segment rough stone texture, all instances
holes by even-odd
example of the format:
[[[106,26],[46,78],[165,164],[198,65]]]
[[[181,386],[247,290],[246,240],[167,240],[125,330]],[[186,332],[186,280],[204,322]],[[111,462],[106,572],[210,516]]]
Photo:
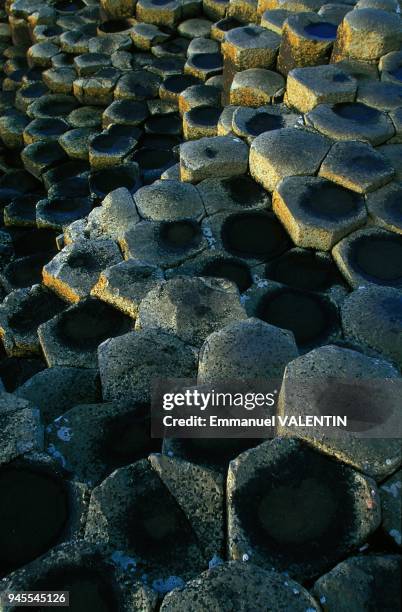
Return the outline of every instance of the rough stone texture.
[[[342,103],[347,102],[353,102],[355,98],[357,87],[357,80],[335,65],[322,65],[311,67],[295,68],[289,72],[286,84],[286,102],[300,112],[307,113],[320,104]]]
[[[365,542],[367,538],[380,524],[380,501],[375,482],[350,468],[335,462],[295,440],[275,438],[241,454],[230,463],[227,484],[228,506],[228,545],[230,559],[241,560],[244,556],[265,568],[273,568],[289,572],[290,576],[303,580],[319,574],[347,553]],[[295,461],[299,467],[294,471]],[[279,471],[282,478],[275,477]]]
[[[222,50],[225,60],[231,62],[237,70],[244,70],[250,68],[268,68],[272,66],[279,48],[280,38],[277,34],[255,25],[249,25],[232,29],[226,35],[222,45]]]
[[[96,220],[99,225],[99,231],[106,236],[119,242],[123,239],[125,233],[137,224],[140,220],[133,198],[128,189],[121,187],[110,192],[104,199],[97,215]]]
[[[60,585],[69,587],[70,607],[85,605],[89,609],[99,610],[104,609],[106,605],[119,606],[123,612],[153,612],[156,608],[157,595],[150,588],[133,578],[130,565],[125,566],[120,557],[107,546],[97,545],[82,541],[64,543],[54,548],[45,555],[9,575],[0,582],[3,591],[33,591],[45,581],[49,584],[54,584],[54,588]]]
[[[45,369],[37,373],[16,389],[16,397],[28,400],[40,409],[42,420],[47,423],[65,412],[73,406],[79,404],[97,402],[100,398],[100,388],[98,371],[94,369],[83,369],[76,367],[63,367],[57,366]]]
[[[277,433],[281,436],[298,437],[315,447],[378,480],[382,479],[393,472],[402,463],[402,446],[399,440],[388,438],[391,432],[396,436],[400,428],[397,403],[399,380],[399,371],[386,361],[369,357],[359,352],[334,346],[325,346],[314,350],[296,359],[287,365],[278,402],[278,414],[282,416],[315,416],[334,414],[348,417],[348,425],[346,430],[331,427],[327,434],[318,427],[306,427],[278,426]]]
[[[325,137],[298,128],[284,128],[259,135],[253,142],[250,149],[250,171],[253,178],[269,191],[273,191],[276,187],[280,180],[288,176],[315,174],[330,147],[330,141]],[[303,157],[299,154],[303,150]]]
[[[198,382],[202,384],[223,381],[234,381],[252,379],[281,379],[287,364],[298,356],[298,350],[292,333],[268,324],[258,319],[250,318],[245,320],[232,323],[209,335],[202,346],[200,353],[198,372]]]
[[[378,555],[359,556],[352,557],[340,563],[329,572],[317,580],[312,591],[322,605],[324,611],[335,610],[342,612],[346,612],[352,608],[357,612],[363,612],[370,606],[374,606],[378,609],[397,609],[401,602],[400,588],[398,582],[401,569],[401,558],[397,555]]]
[[[382,529],[387,535],[397,546],[402,547],[401,523],[402,517],[402,471],[400,470],[386,480],[380,487],[380,492],[382,511]]]
[[[401,369],[402,365],[402,339],[400,331],[402,295],[399,290],[389,287],[362,287],[352,292],[345,300],[342,307],[342,323],[345,336],[368,350],[372,350],[395,362]],[[364,311],[364,317],[360,316]]]
[[[191,524],[175,499],[152,468],[147,460],[142,460],[115,471],[97,487],[92,492],[85,535],[87,541],[106,542],[117,550],[125,551],[139,567],[134,575],[139,578],[145,571],[148,583],[157,588],[159,580],[162,584],[166,579],[173,576],[180,579],[179,584],[195,575],[204,569],[206,564]],[[153,503],[158,498],[158,504]]]
[[[246,173],[248,165],[248,147],[240,139],[227,136],[220,136],[209,138],[202,138],[196,141],[183,143],[180,148],[180,177],[182,181],[196,183],[207,178],[220,177],[227,177]]]
[[[392,138],[395,132],[394,126],[388,115],[380,111],[360,102],[356,103],[337,103],[332,105],[326,104],[321,104],[308,113],[305,118],[306,123],[325,135],[336,140],[357,140],[371,143],[374,146],[382,144]]]
[[[226,179],[216,178],[206,179],[197,184],[197,189],[203,201],[207,214],[212,215],[219,212],[232,210],[241,212],[245,208],[270,208],[271,204],[269,194],[259,185],[248,176],[239,176]]]
[[[319,177],[287,177],[281,181],[273,194],[273,210],[284,226],[297,246],[325,251],[329,250],[342,238],[365,223],[367,214],[363,199],[358,195]]]
[[[150,399],[150,388],[152,381],[158,378],[180,378],[191,377],[195,375],[196,367],[194,351],[174,335],[160,329],[150,329],[129,333],[103,342],[99,348],[99,365],[103,395],[104,399],[109,401],[127,399],[131,400],[146,401]]]
[[[402,289],[402,237],[383,229],[375,228],[368,228],[354,232],[339,242],[333,249],[333,256],[341,272],[352,287],[357,288],[361,286],[380,285]]]
[[[36,408],[25,408],[0,414],[0,426],[2,433],[2,440],[0,450],[0,465],[8,463],[21,455],[34,451],[39,451],[43,450],[43,427],[41,423],[39,410]]]
[[[268,131],[286,127],[295,127],[300,124],[302,116],[290,112],[285,105],[277,105],[264,106],[254,109],[239,106],[234,112],[232,118],[232,129],[235,134],[246,139],[249,144],[258,136],[263,133]]]
[[[319,607],[315,600],[303,587],[293,580],[289,579],[284,580],[282,575],[273,571],[266,571],[253,563],[237,562],[232,561],[217,566],[203,573],[200,577],[173,591],[164,598],[161,608],[161,612],[180,612],[184,609],[200,612],[204,610],[219,610],[223,612],[229,612],[235,605],[239,610],[246,609],[251,609],[256,612],[263,612],[267,611],[267,605],[276,610],[291,610],[295,612],[318,611]]]
[[[120,262],[122,258],[117,246],[113,241],[105,239],[97,240],[80,240],[68,245],[43,268],[43,282],[65,300],[72,302],[77,302],[87,296],[97,281],[100,273],[104,268]]]
[[[343,59],[352,58],[365,61],[377,60],[388,52],[400,49],[401,39],[400,19],[398,15],[371,8],[358,9],[347,13],[338,30],[337,38],[332,55],[332,61],[339,61]]]
[[[102,271],[98,281],[91,291],[92,295],[110,304],[124,313],[133,318],[137,318],[139,305],[141,301],[150,290],[163,278],[163,274],[160,268],[130,258],[129,260],[116,264]]]
[[[273,102],[283,94],[285,82],[282,76],[272,71],[261,68],[252,68],[236,73],[230,88],[230,105],[236,105],[256,107]]]
[[[402,182],[392,181],[387,185],[371,193],[367,194],[366,201],[367,208],[370,216],[373,220],[375,224],[386,229],[397,233],[402,234],[402,216],[399,210],[399,205],[402,195]]]
[[[182,183],[180,181],[168,180],[163,180],[142,188],[137,191],[134,197],[140,215],[145,219],[156,221],[176,221],[182,219],[191,219],[198,221],[204,216],[205,212],[202,201],[195,187],[190,184]]]
[[[185,342],[191,345],[200,346],[211,332],[221,328],[230,322],[245,318],[245,311],[240,302],[237,287],[230,281],[212,278],[195,278],[177,277],[164,282],[162,281],[144,297],[140,304],[136,326],[140,329],[158,328],[175,334]]]
[[[366,193],[375,190],[391,181],[395,173],[394,169],[388,159],[367,143],[354,141],[347,141],[345,142],[336,142],[331,148],[320,168],[319,175],[343,186],[359,193]]]

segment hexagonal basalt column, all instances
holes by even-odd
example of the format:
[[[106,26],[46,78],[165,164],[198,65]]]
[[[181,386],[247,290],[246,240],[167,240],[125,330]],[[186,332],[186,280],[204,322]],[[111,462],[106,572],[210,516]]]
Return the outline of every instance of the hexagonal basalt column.
[[[236,73],[230,88],[230,104],[234,105],[258,107],[266,104],[273,103],[283,94],[285,82],[282,76],[274,72],[260,68],[253,68]]]
[[[100,0],[100,5],[104,13],[109,19],[114,20],[124,19],[125,18],[134,16],[136,0]]]
[[[61,589],[69,591],[70,606],[78,608],[84,606],[88,609],[109,612],[118,608],[123,612],[154,612],[158,596],[151,589],[133,577],[131,563],[124,564],[128,560],[124,556],[112,551],[106,546],[89,544],[83,540],[57,546],[36,560],[5,578],[2,584],[2,588],[12,591],[31,591],[43,588],[46,583],[52,590]]]
[[[400,587],[401,559],[399,555],[387,554],[371,554],[367,555],[353,556],[340,563],[330,571],[319,578],[314,584],[313,591],[318,600],[323,601],[323,610],[337,610],[337,612],[347,612],[352,609],[358,612],[363,612],[367,607],[368,600],[378,609],[398,609],[400,605]],[[380,589],[375,585],[381,585]]]
[[[348,12],[338,29],[337,38],[331,60],[335,62],[345,59],[351,58],[359,60],[372,62],[378,60],[382,56],[392,51],[399,51],[401,42],[401,32],[399,15],[371,8],[365,8]]]
[[[229,600],[237,608],[244,606],[251,610],[262,611],[266,606],[266,602],[278,610],[282,607],[293,612],[318,612],[318,605],[310,594],[298,583],[290,579],[284,580],[281,574],[271,571],[266,571],[254,564],[239,561],[220,564],[203,573],[196,579],[187,583],[184,589],[172,591],[166,595],[160,608],[161,612],[180,612],[184,609],[189,610],[224,610]]]
[[[287,363],[299,355],[293,335],[289,332],[267,324],[258,319],[250,318],[242,321],[232,323],[209,335],[201,348],[198,372],[198,382],[202,384],[207,383],[212,384],[227,381],[254,379],[281,379]]]
[[[203,203],[198,191],[193,185],[173,180],[165,180],[161,181],[157,181],[151,185],[139,189],[136,193],[134,197],[135,202],[140,215],[145,219],[156,221],[178,221],[188,219],[199,221],[205,214]]]
[[[273,210],[283,224],[297,246],[317,249],[323,251],[328,251],[342,238],[365,223],[367,215],[363,199],[358,195],[319,177],[289,177],[280,182],[273,195]]]
[[[222,51],[224,58],[224,93],[225,103],[229,102],[229,93],[232,82],[236,72],[252,68],[269,68],[274,65],[280,42],[280,37],[276,34],[258,26],[253,25],[249,25],[244,27],[234,28],[227,33],[222,44]]]
[[[402,196],[402,182],[392,182],[385,186],[371,193],[366,196],[366,203],[369,214],[375,224],[391,231],[402,234],[402,215],[400,209],[400,204]]]
[[[330,141],[321,135],[297,128],[286,128],[275,130],[259,135],[253,142],[250,148],[250,174],[269,191],[273,191],[281,180],[287,176],[304,175],[312,175],[316,173],[322,161],[330,148]],[[304,155],[299,155],[302,150]]]
[[[106,401],[122,400],[151,401],[151,382],[158,378],[188,378],[196,376],[196,354],[194,350],[183,342],[176,336],[160,329],[146,329],[125,334],[113,339],[107,339],[98,349],[99,365],[103,396]]]
[[[39,326],[38,333],[42,349],[49,367],[61,365],[62,366],[90,368],[96,368],[98,363],[97,358],[97,348],[100,343],[116,335],[122,334],[133,328],[133,321],[105,303],[93,298],[88,298],[67,309],[47,322]]]
[[[232,119],[232,129],[235,134],[246,139],[250,145],[256,137],[263,133],[285,127],[296,127],[302,116],[289,112],[286,106],[277,104],[269,106],[264,106],[254,109],[243,107],[239,107],[234,111]]]
[[[395,439],[400,428],[397,401],[399,380],[399,371],[385,360],[374,359],[359,352],[334,346],[325,346],[314,350],[288,364],[284,375],[278,403],[278,414],[283,418],[288,417],[303,418],[307,415],[319,417],[323,415],[347,416],[348,421],[345,429],[333,427],[327,432],[321,427],[294,427],[286,424],[277,426],[277,435],[296,437],[334,457],[353,466],[364,473],[380,481],[399,467],[402,461],[402,448],[399,439]],[[394,439],[389,437],[392,431],[395,435]]]
[[[233,321],[246,318],[245,310],[240,303],[238,290],[234,283],[223,279],[211,278],[197,278],[177,277],[164,282],[162,281],[144,297],[140,304],[135,328],[142,329],[156,328],[173,333],[190,345],[200,346],[209,334]]]
[[[365,351],[371,351],[395,362],[400,369],[402,365],[402,338],[400,331],[402,320],[402,296],[401,291],[391,287],[372,287],[361,287],[350,294],[345,300],[342,306],[342,324],[345,337],[358,345],[362,346]],[[364,317],[361,316],[364,311]]]
[[[368,228],[354,232],[339,242],[333,249],[333,256],[341,271],[351,286],[355,288],[365,285],[383,285],[402,289],[402,236],[379,228]]]
[[[169,26],[173,26],[180,21],[182,13],[182,4],[177,0],[138,0],[136,6],[136,17],[139,21],[151,24]]]
[[[233,177],[226,179],[206,179],[197,184],[197,189],[203,201],[206,211],[209,215],[213,215],[214,213],[232,210],[240,212],[245,209],[256,208],[271,208],[271,201],[267,192],[248,176],[243,176]]]
[[[381,76],[381,80],[383,81],[395,83],[399,85],[402,83],[402,51],[394,51],[387,54],[380,58],[379,64],[379,68]]]
[[[391,120],[385,113],[359,102],[357,103],[346,103],[338,102],[332,105],[326,104],[321,104],[311,111],[306,116],[306,123],[327,136],[337,140],[356,140],[369,142],[375,146],[383,143],[392,138],[395,132],[394,126]]]
[[[112,240],[101,239],[97,240],[81,240],[68,245],[49,262],[43,269],[43,283],[52,289],[64,299],[73,302],[77,302],[88,295],[98,279],[100,272],[108,266],[119,263],[122,258],[116,244]]]
[[[248,316],[257,317],[270,324],[293,332],[299,349],[305,352],[318,345],[339,340],[340,332],[339,318],[337,305],[330,296],[287,286],[274,282],[264,282],[259,286],[250,288],[245,295],[245,305]]]
[[[222,109],[220,107],[198,106],[183,114],[183,135],[186,140],[194,140],[205,137],[213,137],[217,136],[217,128]]]
[[[40,346],[37,334],[37,327],[54,316],[65,308],[65,304],[51,292],[39,285],[34,285],[28,289],[19,289],[9,294],[4,300],[0,307],[0,334],[7,354],[13,356],[21,356],[40,353]]]
[[[288,75],[286,87],[286,103],[295,108],[300,112],[307,113],[320,104],[327,103],[353,102],[355,98],[357,87],[357,80],[335,65],[324,65],[322,66],[296,68],[290,71]]]
[[[180,148],[180,174],[181,180],[195,183],[206,178],[211,178],[215,176],[223,177],[227,177],[246,173],[248,164],[248,147],[238,138],[221,136],[223,137],[203,138],[193,142],[184,143]]]
[[[289,572],[291,576],[304,580],[315,576],[364,542],[380,524],[380,509],[378,492],[374,481],[296,441],[276,438],[240,455],[230,463],[227,486],[228,508],[229,556],[233,559],[242,559],[244,555],[261,566]]]
[[[355,141],[345,141],[343,142],[336,142],[331,148],[328,154],[325,158],[319,170],[319,175],[332,181],[344,187],[360,193],[367,193],[375,190],[391,181],[395,174],[395,170],[389,160],[383,155],[367,143]]]
[[[223,69],[223,61],[220,53],[196,53],[190,55],[184,67],[184,73],[189,74],[205,82],[210,77],[221,74]]]
[[[277,63],[278,71],[285,75],[294,68],[306,66],[312,66],[327,63],[331,49],[336,37],[337,26],[332,23],[323,21],[323,18],[314,13],[298,13],[288,17],[284,24],[282,38]]]

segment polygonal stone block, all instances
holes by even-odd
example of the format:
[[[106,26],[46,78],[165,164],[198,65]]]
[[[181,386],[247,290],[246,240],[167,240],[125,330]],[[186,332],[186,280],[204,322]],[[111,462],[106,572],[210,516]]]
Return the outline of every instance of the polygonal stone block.
[[[98,134],[98,129],[91,127],[85,128],[76,128],[68,131],[59,137],[59,144],[68,156],[71,159],[88,160],[89,154],[89,145],[92,138]]]
[[[228,545],[230,559],[240,560],[244,556],[265,568],[289,572],[290,576],[303,580],[321,573],[326,568],[366,541],[367,537],[379,526],[381,520],[379,495],[374,481],[354,470],[328,458],[295,440],[277,438],[241,454],[230,463],[227,488],[228,502]],[[277,478],[278,471],[282,477]]]
[[[402,289],[402,236],[379,228],[366,228],[352,233],[339,242],[333,249],[333,256],[340,270],[352,287],[356,288],[364,285],[383,285]]]
[[[141,125],[147,118],[149,114],[146,104],[143,102],[128,100],[116,100],[103,111],[102,120],[102,124],[105,128],[112,124],[132,125],[134,126]]]
[[[202,200],[197,189],[193,185],[171,180],[166,180],[162,181],[157,181],[153,184],[139,189],[135,194],[134,199],[141,217],[156,221],[177,221],[183,219],[191,219],[198,221],[204,216],[205,212]]]
[[[242,321],[230,323],[221,329],[209,335],[201,347],[198,370],[198,383],[217,383],[227,381],[261,379],[281,379],[285,368],[288,363],[299,355],[293,335],[289,332],[267,324],[258,319],[250,318]]]
[[[203,179],[217,176],[222,177],[227,177],[246,173],[248,164],[248,147],[240,139],[232,137],[218,136],[219,137],[203,138],[193,142],[186,142],[180,148],[180,176],[182,181],[196,183]]]
[[[329,22],[325,22],[321,16],[311,12],[302,12],[291,14],[286,20],[284,24],[281,43],[279,51],[277,65],[278,71],[285,75],[294,68],[308,66],[313,66],[327,63],[331,49],[336,37],[337,26]]]
[[[78,481],[88,483],[91,487],[98,484],[117,468],[147,457],[152,452],[158,452],[161,448],[161,441],[150,437],[150,422],[149,405],[140,403],[116,402],[114,403],[83,404],[75,406],[54,420],[47,428],[47,439],[48,450],[61,464],[68,474]]]
[[[319,175],[358,193],[367,193],[375,190],[391,181],[395,173],[394,169],[388,159],[367,143],[355,141],[346,141],[334,143],[328,154],[325,158],[319,170]]]
[[[98,281],[91,291],[91,295],[95,296],[101,300],[110,304],[132,318],[136,318],[140,302],[151,289],[163,278],[163,274],[161,270],[155,266],[145,264],[140,261],[131,259],[114,265],[102,271]]]
[[[100,273],[104,268],[120,262],[122,258],[117,246],[113,241],[105,239],[97,240],[80,240],[68,245],[49,262],[43,269],[43,283],[64,299],[71,302],[77,302],[89,295],[90,291],[97,281]]]
[[[217,129],[218,123],[221,113],[221,108],[219,107],[197,106],[183,114],[183,133],[185,140],[193,140],[206,137],[213,137],[217,136]]]
[[[388,112],[394,111],[398,109],[402,106],[402,83],[380,82],[372,82],[366,81],[366,82],[359,84],[356,101],[381,111]]]
[[[94,489],[91,498],[85,537],[88,541],[109,543],[116,550],[122,550],[142,568],[132,573],[139,578],[145,573],[153,588],[162,590],[167,576],[173,577],[176,584],[183,585],[183,580],[194,576],[205,567],[206,562],[191,523],[192,516],[187,517],[182,508],[147,460],[142,460],[117,470]],[[118,495],[119,505],[114,503]]]
[[[373,220],[375,224],[391,231],[402,234],[402,216],[400,210],[400,203],[402,196],[402,182],[396,182],[392,181],[388,185],[366,195],[366,205],[370,216]]]
[[[283,31],[284,24],[287,18],[291,13],[291,11],[284,9],[269,9],[265,10],[265,2],[259,1],[258,11],[260,14],[262,10],[262,12],[260,25],[265,28],[272,31],[281,36]]]
[[[100,106],[106,106],[112,103],[114,99],[114,90],[121,76],[121,72],[115,68],[110,67],[102,69],[95,75],[87,77],[81,77],[76,79],[73,84],[73,91],[74,95],[81,104]],[[123,97],[129,97],[128,95]]]
[[[113,166],[124,162],[136,148],[140,131],[135,128],[129,129],[128,127],[114,126],[113,125],[99,134],[95,134],[88,142],[88,149],[89,161],[92,168],[97,169],[101,169]]]
[[[329,250],[342,238],[365,223],[367,214],[363,199],[357,194],[319,177],[287,177],[281,181],[273,194],[273,210],[284,226],[297,246],[325,251]]]
[[[165,33],[152,23],[138,23],[132,27],[130,34],[136,48],[143,50],[150,50],[152,46],[164,42],[169,39],[169,35]]]
[[[296,127],[302,120],[301,116],[290,112],[284,105],[275,104],[271,106],[264,106],[253,109],[244,107],[240,107],[235,110],[232,117],[232,128],[234,133],[242,138],[246,138],[250,145],[254,139],[261,134],[268,131],[286,127]]]
[[[139,0],[136,4],[136,16],[138,21],[146,23],[167,26],[174,26],[179,21],[182,14],[182,8],[180,0],[163,0],[162,2],[154,0]]]
[[[38,141],[25,147],[21,154],[21,158],[27,171],[37,178],[54,166],[68,160],[67,159],[66,154],[57,142]]]
[[[240,212],[249,208],[271,208],[271,202],[269,194],[249,176],[245,175],[223,179],[219,178],[211,179],[206,179],[197,184],[197,189],[202,199],[208,215],[212,215],[216,213],[231,210]]]
[[[327,432],[321,427],[278,425],[277,435],[296,437],[335,458],[351,465],[360,471],[377,480],[381,480],[398,468],[402,461],[402,448],[399,439],[389,439],[390,432],[394,432],[396,437],[400,428],[396,386],[391,384],[393,380],[398,386],[399,372],[387,361],[369,357],[360,352],[334,346],[325,346],[314,350],[296,359],[287,365],[283,380],[278,403],[278,415],[282,417],[292,417],[303,420],[307,415],[317,417],[324,415],[347,416],[347,427],[343,429],[333,427]]]
[[[326,104],[321,104],[308,113],[305,118],[306,124],[311,126],[323,134],[335,140],[356,140],[368,142],[375,146],[383,143],[393,137],[395,130],[391,120],[385,113],[360,103],[347,103],[340,102],[332,105]]]
[[[230,0],[228,8],[228,17],[232,18],[241,23],[246,24],[255,23],[256,25],[259,21],[259,17],[257,11],[257,0]]]
[[[250,148],[250,172],[254,179],[269,191],[273,191],[276,187],[280,180],[288,176],[303,175],[312,175],[316,173],[322,161],[330,149],[330,141],[321,135],[297,128],[284,128],[265,133],[255,138]],[[302,150],[304,155],[299,155]]]
[[[226,35],[222,45],[222,52],[224,56],[226,70],[226,62],[229,62],[232,70],[244,70],[250,68],[270,68],[274,63],[279,48],[280,38],[277,34],[255,25],[249,25],[230,30]]]
[[[230,104],[234,105],[249,106],[256,107],[275,102],[275,100],[283,94],[285,82],[282,76],[272,71],[261,68],[253,68],[236,73],[230,88]]]
[[[88,609],[101,610],[108,606],[114,607],[119,606],[123,612],[154,612],[157,599],[156,593],[140,581],[133,578],[132,567],[125,556],[120,552],[111,550],[108,546],[94,545],[81,540],[58,545],[44,555],[8,576],[4,580],[1,587],[13,591],[32,591],[45,581],[53,590],[68,587],[70,606],[78,607],[84,601]]]
[[[44,445],[43,426],[41,423],[39,410],[32,406],[32,408],[21,408],[17,410],[0,413],[0,425],[2,432],[2,442],[0,450],[0,465],[9,463],[18,457],[26,453],[42,451]]]
[[[51,292],[39,285],[33,285],[32,287],[11,292],[4,300],[0,307],[0,336],[7,354],[11,356],[21,356],[40,353],[40,346],[36,328],[42,323],[48,320],[65,308],[65,304]]]
[[[220,103],[220,91],[215,87],[208,85],[201,84],[199,85],[192,85],[180,93],[178,100],[179,112],[182,114],[198,106],[218,106]]]
[[[389,52],[399,50],[401,41],[400,19],[398,15],[381,10],[370,8],[349,11],[339,27],[331,61],[339,61],[343,59],[352,58],[365,61],[374,61]]]
[[[161,612],[179,612],[184,608],[189,610],[199,606],[209,610],[223,610],[229,600],[235,607],[248,606],[250,610],[263,610],[267,600],[270,604],[278,609],[283,606],[295,612],[314,612],[318,611],[318,605],[310,594],[300,584],[288,578],[284,583],[282,575],[273,571],[266,571],[253,563],[235,562],[221,563],[204,572],[196,579],[187,583],[184,589],[172,591],[165,596],[161,608]]]
[[[395,51],[388,53],[382,57],[379,62],[379,68],[381,75],[381,81],[392,82],[397,84],[401,84],[401,80],[402,73],[401,69],[402,65],[402,51]]]
[[[132,332],[104,342],[99,347],[99,365],[103,396],[106,401],[126,400],[150,401],[151,382],[158,378],[178,378],[193,377],[196,373],[196,356],[194,350],[176,336],[161,329],[150,329]]]
[[[327,103],[353,102],[355,98],[357,87],[357,80],[335,65],[332,64],[319,66],[296,68],[289,72],[286,85],[286,103],[295,108],[300,112],[307,113],[320,104]]]
[[[47,368],[35,374],[16,389],[15,393],[16,397],[23,398],[39,408],[42,422],[48,423],[75,405],[87,403],[94,403],[101,400],[99,378],[97,369],[73,367],[63,367],[57,366]]]
[[[189,56],[184,67],[184,73],[189,74],[205,82],[209,78],[222,73],[223,67],[223,59],[220,53],[197,53],[189,55]]]
[[[221,328],[233,321],[246,318],[245,310],[240,303],[239,294],[235,284],[227,280],[212,278],[199,278],[177,277],[166,281],[162,281],[144,297],[140,304],[135,327],[139,329],[155,328],[174,333],[185,342],[194,346],[200,346],[211,332]]]
[[[397,609],[401,601],[399,581],[401,569],[401,556],[389,554],[371,554],[365,555],[353,556],[338,564],[330,571],[319,578],[314,584],[313,592],[319,601],[323,602],[324,611],[335,609],[340,612],[346,612],[352,608],[357,612],[363,612],[367,607],[368,600],[374,603],[380,609],[386,608]],[[382,588],[376,588],[373,579],[374,575],[379,582]]]
[[[345,337],[368,351],[383,355],[385,358],[395,362],[400,369],[402,365],[402,337],[400,330],[402,296],[401,291],[392,287],[382,287],[369,286],[360,287],[351,293],[345,300],[342,306],[342,324]],[[364,311],[364,317],[361,316]]]
[[[378,151],[382,154],[387,158],[388,158],[394,168],[395,172],[395,181],[402,181],[402,144],[392,143],[393,144],[388,144],[378,147]]]
[[[178,265],[187,259],[193,257],[207,248],[208,242],[202,234],[199,224],[189,220],[166,222],[155,222],[143,221],[139,223],[132,229],[126,232],[120,243],[125,259],[134,258],[150,264],[166,268]]]
[[[97,367],[97,348],[99,344],[115,335],[123,334],[132,329],[132,320],[108,305],[93,298],[87,298],[67,309],[52,319],[38,327],[38,333],[42,349],[49,367],[58,366],[79,367],[92,369]]]

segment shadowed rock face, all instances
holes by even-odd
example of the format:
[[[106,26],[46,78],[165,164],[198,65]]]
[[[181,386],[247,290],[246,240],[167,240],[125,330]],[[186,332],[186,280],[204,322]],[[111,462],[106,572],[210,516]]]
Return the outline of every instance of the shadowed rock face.
[[[58,542],[68,520],[68,500],[66,491],[63,481],[28,468],[18,468],[11,465],[0,468],[0,488],[2,500],[0,512],[0,526],[2,545],[0,556],[0,571],[3,575],[41,555]],[[29,506],[29,513],[25,512]]]
[[[222,227],[222,235],[223,243],[228,252],[234,255],[245,257],[254,257],[264,259],[271,258],[285,250],[288,243],[285,232],[275,218],[265,214],[257,213],[249,213],[245,214],[233,215],[226,220]]]

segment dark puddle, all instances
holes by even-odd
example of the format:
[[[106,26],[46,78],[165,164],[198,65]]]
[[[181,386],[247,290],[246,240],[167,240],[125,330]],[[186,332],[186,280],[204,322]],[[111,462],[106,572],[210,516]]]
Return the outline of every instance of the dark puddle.
[[[263,260],[275,257],[283,252],[289,245],[289,241],[285,231],[273,214],[261,212],[250,213],[245,213],[233,214],[224,221],[221,232],[224,248],[233,255],[249,258],[255,258]]]
[[[309,212],[313,212],[318,218],[335,220],[354,215],[360,211],[364,206],[362,198],[357,194],[336,185],[328,181],[321,181],[309,186],[304,192],[300,204],[302,208]]]
[[[381,116],[381,112],[364,104],[359,102],[351,103],[346,103],[337,103],[333,105],[333,112],[340,118],[363,124],[376,122]]]
[[[316,291],[324,291],[334,284],[343,284],[337,268],[330,258],[319,257],[314,251],[304,250],[290,250],[277,259],[267,264],[265,270],[265,274],[266,278],[270,279],[297,289]]]
[[[351,256],[352,262],[363,275],[370,279],[373,279],[380,284],[396,284],[402,282],[402,237],[392,233],[379,236],[362,236],[354,241],[351,247]]]
[[[201,106],[193,108],[187,112],[188,119],[198,125],[203,126],[210,126],[212,127],[217,125],[220,116],[222,112],[222,109],[217,107],[208,107],[210,106],[202,107]]]
[[[208,69],[217,70],[223,67],[223,59],[221,53],[199,53],[191,56],[191,62],[196,68],[203,69]]]
[[[132,320],[110,306],[95,299],[90,298],[80,301],[77,305],[61,313],[55,332],[60,342],[70,348],[77,350],[95,350],[101,342],[109,338],[128,332],[132,327]]]
[[[313,568],[317,564],[320,568],[323,558],[336,557],[337,551],[349,541],[351,531],[355,528],[354,488],[351,478],[351,471],[340,463],[335,461],[304,447],[282,459],[277,459],[277,464],[256,470],[253,478],[235,492],[234,499],[242,528],[245,529],[252,543],[271,560],[276,559],[276,569],[287,569],[291,563],[305,563]]]
[[[265,112],[261,112],[256,114],[250,119],[246,121],[245,125],[249,134],[253,136],[257,136],[262,133],[267,131],[272,130],[278,129],[284,126],[284,121],[282,117]]]
[[[52,258],[52,253],[38,253],[31,255],[16,259],[9,263],[3,270],[3,275],[12,286],[14,288],[22,288],[29,287],[42,281],[42,268]]]
[[[99,30],[106,33],[111,33],[111,34],[125,31],[132,27],[132,24],[127,20],[110,20],[104,22],[98,26]]]
[[[47,367],[46,363],[40,358],[35,358],[3,357],[0,355],[0,376],[7,392],[13,392],[21,385],[37,373],[43,370]],[[1,353],[2,346],[0,349],[0,353]]]
[[[225,179],[222,180],[222,184],[225,190],[232,200],[238,204],[246,207],[250,206],[254,206],[260,203],[262,198],[265,196],[265,191],[251,178],[245,175],[246,176],[236,176]]]
[[[241,294],[248,289],[252,284],[253,280],[249,267],[243,262],[234,259],[226,258],[222,258],[213,260],[207,263],[201,271],[201,275],[227,279],[234,282],[237,286]]]
[[[321,39],[328,40],[335,40],[337,33],[337,26],[331,23],[327,22],[323,22],[319,23],[311,23],[305,26],[304,31],[310,36]]]
[[[165,89],[175,94],[179,94],[187,88],[195,84],[199,84],[199,80],[194,77],[190,75],[174,75],[166,78],[163,82]]]
[[[312,345],[325,341],[338,325],[338,317],[334,306],[323,296],[291,288],[281,288],[268,293],[260,299],[257,307],[256,316],[268,323],[284,329],[288,329],[294,333],[297,344],[302,347]]]
[[[90,188],[92,194],[99,199],[103,199],[110,192],[120,187],[126,187],[132,194],[136,191],[140,185],[138,170],[136,165],[130,164],[121,164],[110,168],[104,169],[91,173],[89,180]]]

